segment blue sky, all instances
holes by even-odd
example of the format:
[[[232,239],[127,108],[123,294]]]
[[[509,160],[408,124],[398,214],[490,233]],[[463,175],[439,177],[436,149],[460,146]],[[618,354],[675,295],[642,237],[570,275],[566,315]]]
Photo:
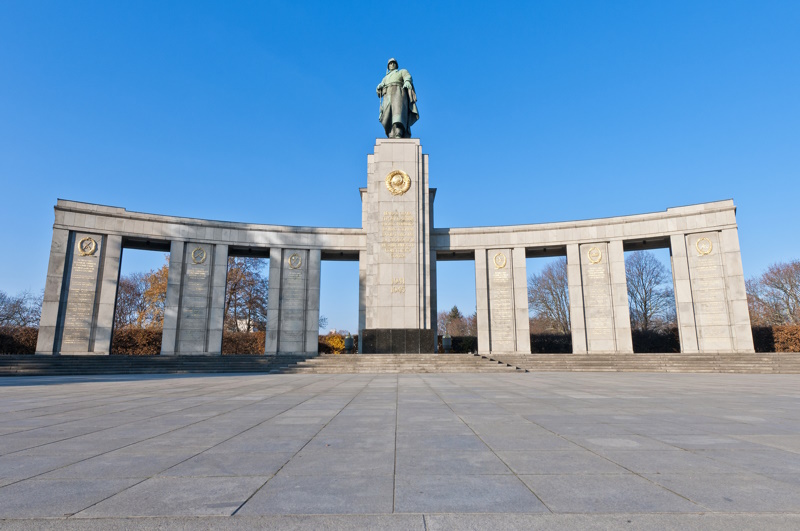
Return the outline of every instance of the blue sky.
[[[366,158],[381,132],[375,88],[391,55],[414,76],[421,117],[413,131],[430,157],[431,185],[438,188],[434,223],[437,227],[533,223],[660,211],[668,207],[729,198],[736,200],[745,274],[756,275],[771,263],[800,257],[796,226],[800,156],[800,2],[793,1],[423,2],[61,2],[4,0],[0,5],[0,220],[6,239],[0,262],[0,289],[12,293],[43,288],[55,202],[58,197],[164,214],[272,224],[354,227],[361,225],[358,187],[366,184]],[[347,263],[324,271],[323,309],[334,327],[352,328],[357,272]],[[440,281],[440,304],[465,306],[462,292],[474,292],[474,278],[455,265]],[[152,266],[130,253],[124,267]]]

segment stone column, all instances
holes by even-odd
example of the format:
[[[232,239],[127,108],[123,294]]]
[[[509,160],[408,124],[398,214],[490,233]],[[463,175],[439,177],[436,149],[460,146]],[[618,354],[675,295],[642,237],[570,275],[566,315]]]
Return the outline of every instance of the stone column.
[[[527,287],[526,253],[524,247],[519,247],[512,250],[513,261],[514,295],[515,328],[516,342],[516,353],[531,354],[529,308],[528,304]]]
[[[428,278],[430,279],[430,302],[428,306],[430,307],[430,327],[433,331],[434,339],[434,352],[438,352],[438,337],[437,292],[437,282],[436,284],[437,275],[436,258],[435,253],[430,253],[430,273]]]
[[[110,354],[112,339],[115,307],[119,277],[122,254],[122,237],[115,235],[105,236],[105,250],[103,259],[101,283],[97,304],[97,314],[96,329],[93,348],[94,354]]]
[[[755,353],[747,300],[746,289],[738,237],[738,229],[723,229],[720,234],[721,251],[725,276],[727,300],[730,312],[730,318],[734,348],[735,352]]]
[[[185,243],[181,241],[172,241],[170,247],[167,288],[165,300],[164,320],[162,331],[162,338],[161,355],[171,355],[176,354],[178,321],[180,305],[181,289],[181,280],[183,276],[184,254]]]
[[[487,262],[487,254],[485,250],[475,250],[476,303],[478,346],[478,352],[488,354],[490,350],[489,300],[489,292]]]
[[[367,286],[366,282],[367,260],[367,253],[364,251],[359,251],[359,298],[358,331],[358,344],[357,346],[359,355],[363,353],[363,334],[360,332],[366,328],[366,312]]]
[[[313,355],[318,352],[319,306],[321,250],[286,249],[272,248],[270,252],[270,277],[267,322],[267,337],[265,349],[267,355],[282,354]]]
[[[612,353],[617,351],[615,321],[608,253],[608,244],[603,242],[584,244],[579,245],[581,266],[587,345],[587,353]]]
[[[570,324],[572,340],[572,347],[573,353],[579,354],[583,354],[587,353],[586,326],[584,315],[583,294],[583,289],[580,259],[580,250],[578,244],[569,244],[567,247],[567,261],[568,289],[570,309]]]
[[[718,231],[686,235],[686,246],[688,257],[689,273],[697,332],[699,352],[733,351],[733,341],[726,288],[726,282]]]
[[[99,300],[105,255],[105,239],[101,234],[82,232],[71,232],[66,260],[66,273],[62,287],[61,304],[56,339],[56,351],[62,354],[84,355],[93,353]]]
[[[608,254],[612,299],[613,304],[616,353],[633,353],[632,338],[630,319],[630,311],[628,298],[624,250],[622,241],[613,241],[608,243]]]
[[[693,301],[685,236],[680,234],[670,236],[670,248],[672,264],[673,282],[681,353],[698,353],[698,342]]]
[[[281,290],[283,251],[281,248],[270,248],[269,269],[268,301],[267,322],[267,329],[265,343],[265,355],[276,355],[278,352],[278,341],[280,324]]]
[[[525,248],[505,249],[485,249],[476,253],[476,293],[478,304],[479,350],[481,349],[481,336],[488,336],[488,352],[501,352],[530,353],[530,343],[525,266]],[[478,279],[477,274],[482,274],[483,290]],[[488,301],[485,309],[480,307]],[[485,290],[486,294],[478,293]],[[482,267],[478,269],[479,262]]]
[[[40,319],[36,350],[37,355],[50,355],[57,354],[56,346],[57,328],[62,291],[62,286],[69,245],[69,231],[62,229],[54,229],[53,233],[43,300]]]
[[[183,354],[205,354],[209,353],[208,343],[209,339],[208,329],[215,253],[214,245],[187,242],[184,246],[183,267],[183,274],[181,278],[181,291],[178,315],[178,322],[176,340],[176,353]]]
[[[305,301],[306,315],[305,346],[304,355],[315,355],[318,353],[319,337],[320,298],[321,268],[321,250],[317,249],[308,250],[308,276]]]
[[[221,244],[213,245],[214,249],[214,258],[211,273],[211,291],[210,308],[208,322],[208,333],[207,350],[209,354],[217,355],[221,355],[221,349],[224,324],[224,309],[226,293],[227,277],[228,245]]]

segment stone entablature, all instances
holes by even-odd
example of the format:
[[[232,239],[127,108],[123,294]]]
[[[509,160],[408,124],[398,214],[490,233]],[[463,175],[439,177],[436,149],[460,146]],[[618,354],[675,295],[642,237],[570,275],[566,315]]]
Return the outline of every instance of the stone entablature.
[[[220,221],[131,212],[123,208],[84,203],[59,199],[55,208],[55,229],[74,230],[79,227],[85,230],[133,238],[167,242],[177,240],[211,244],[221,244],[240,247],[254,246],[266,248],[286,245],[302,248],[315,248],[329,251],[358,250],[367,247],[364,230],[351,228],[329,228],[271,225]]]
[[[320,261],[327,258],[359,260],[359,330],[436,329],[436,260],[474,259],[479,351],[529,353],[526,256],[563,255],[567,260],[573,351],[577,353],[632,352],[624,257],[625,249],[670,247],[681,348],[683,352],[753,352],[734,203],[730,200],[667,209],[663,212],[578,221],[510,226],[432,229],[434,189],[428,188],[428,160],[416,139],[377,140],[375,153],[368,158],[369,187],[361,189],[363,228],[314,228],[228,222],[129,212],[122,208],[59,200],[55,208],[55,220],[37,350],[38,354],[109,354],[121,256],[124,247],[170,250],[170,260],[162,354],[220,354],[227,257],[247,252],[270,257],[268,326],[266,353],[316,354],[320,283]]]
[[[575,221],[522,225],[457,228],[434,228],[431,237],[433,249],[438,252],[472,250],[478,248],[505,247],[554,247],[598,241],[629,241],[662,239],[672,234],[683,234],[700,232],[708,230],[719,231],[726,229],[736,229],[735,208],[732,199],[715,202],[670,208],[662,212]]]

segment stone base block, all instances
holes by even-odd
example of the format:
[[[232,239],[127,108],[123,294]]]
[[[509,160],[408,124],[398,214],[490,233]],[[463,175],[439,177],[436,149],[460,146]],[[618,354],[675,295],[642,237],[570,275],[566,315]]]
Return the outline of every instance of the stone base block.
[[[360,332],[363,339],[362,348],[364,354],[399,354],[410,353],[433,353],[435,345],[435,331],[431,329],[365,329]]]

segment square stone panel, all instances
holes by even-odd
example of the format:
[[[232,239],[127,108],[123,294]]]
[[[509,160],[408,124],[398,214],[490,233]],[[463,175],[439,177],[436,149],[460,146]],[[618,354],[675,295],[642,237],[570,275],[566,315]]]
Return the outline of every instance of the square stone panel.
[[[620,512],[703,512],[704,507],[691,502],[634,474],[623,475],[525,475],[520,477],[553,512],[561,513]]]
[[[236,514],[241,516],[264,514],[375,514],[392,512],[393,480],[391,476],[350,475],[346,476],[309,475],[293,476],[280,474],[271,480],[251,498]]]
[[[410,329],[405,329],[405,344],[406,352],[411,353],[420,353],[420,332],[416,330]]]
[[[151,478],[78,514],[77,517],[92,517],[181,516],[216,516],[230,515],[240,507],[269,478],[263,477],[207,477],[201,480],[194,478]]]
[[[394,329],[390,330],[391,342],[391,353],[396,354],[402,354],[406,352],[406,329]]]
[[[647,477],[671,490],[680,494],[713,511],[732,512],[800,512],[800,486],[770,479],[754,474],[730,475],[707,474],[699,475],[688,475],[668,474],[652,475],[648,474]]]
[[[608,460],[591,452],[581,449],[566,451],[506,451],[498,452],[498,456],[517,474],[628,474],[627,470]]]
[[[3,487],[0,491],[0,518],[66,517],[72,515],[135,484],[142,479],[64,479],[44,480],[38,479],[24,481]]]
[[[411,450],[398,451],[396,461],[396,474],[401,475],[469,475],[482,474],[499,475],[512,474],[512,472],[494,453],[487,449],[482,451],[468,450],[458,450],[428,451],[422,452]]]
[[[444,476],[430,475],[398,475],[396,481],[395,512],[422,513],[448,513],[452,512],[485,513],[499,512],[510,513],[524,513],[547,512],[547,509],[515,475],[448,475]]]
[[[198,478],[227,476],[253,476],[266,477],[274,474],[289,461],[293,453],[257,453],[232,453],[228,454],[204,453],[191,458],[161,472],[160,476],[200,477]]]

